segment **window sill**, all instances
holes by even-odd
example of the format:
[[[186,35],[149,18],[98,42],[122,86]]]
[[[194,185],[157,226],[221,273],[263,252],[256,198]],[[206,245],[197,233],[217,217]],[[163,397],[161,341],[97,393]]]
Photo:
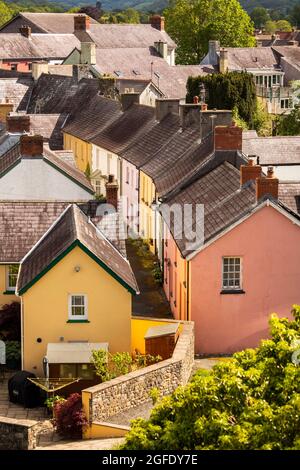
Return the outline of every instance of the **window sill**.
[[[90,323],[90,321],[88,320],[68,320],[67,323]]]
[[[3,292],[3,295],[16,295],[14,290],[9,291],[11,290],[7,290]]]
[[[232,294],[230,295],[239,294],[245,294],[245,291],[241,289],[229,289],[227,290],[225,289],[221,291],[220,294],[223,295],[223,294],[227,295]]]

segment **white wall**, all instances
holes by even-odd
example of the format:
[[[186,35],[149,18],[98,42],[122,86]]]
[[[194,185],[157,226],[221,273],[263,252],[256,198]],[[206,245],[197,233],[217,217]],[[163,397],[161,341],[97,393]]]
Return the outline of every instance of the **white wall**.
[[[59,171],[52,167],[41,158],[36,158],[32,159],[24,159],[8,172],[0,179],[0,199],[5,200],[17,200],[15,199],[36,200],[85,201],[93,198],[92,194],[71,180]]]
[[[93,144],[92,145],[92,167],[91,171],[92,173],[97,170],[100,170],[103,178],[103,194],[105,194],[105,182],[109,174],[113,174],[118,181],[120,190],[121,190],[121,161],[117,155]]]
[[[272,165],[274,169],[275,176],[280,179],[278,180],[291,181],[300,181],[300,164],[296,165],[280,166],[276,166]],[[263,169],[264,172],[267,173],[267,169],[269,165],[261,165]]]

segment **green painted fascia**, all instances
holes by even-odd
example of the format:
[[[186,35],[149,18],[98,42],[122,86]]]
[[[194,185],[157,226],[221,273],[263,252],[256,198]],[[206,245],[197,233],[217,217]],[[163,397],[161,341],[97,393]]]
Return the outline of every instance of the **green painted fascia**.
[[[2,178],[4,176],[9,172],[16,166],[21,162],[21,158],[18,158],[15,162],[10,165],[6,170],[1,173],[0,177]]]
[[[3,292],[3,295],[10,295],[15,296],[15,294],[16,296],[15,291],[11,291],[7,290]]]
[[[28,290],[40,279],[49,271],[69,253],[77,246],[80,248],[101,267],[131,293],[131,294],[136,295],[136,291],[130,286],[113,271],[95,255],[78,240],[75,240],[71,245],[58,256],[46,267],[33,279],[19,291],[18,296],[22,295]]]
[[[47,159],[44,159],[44,161],[62,174],[72,181],[88,192],[92,195],[94,195],[94,191],[83,184],[81,183],[63,170]]]
[[[90,321],[88,320],[69,320],[65,323],[90,323]]]
[[[116,280],[131,293],[131,294],[136,295],[136,291],[130,286],[121,278],[113,271],[102,261],[95,255],[84,245],[79,241],[78,242],[78,246],[100,266]]]
[[[49,271],[60,261],[77,246],[77,240],[75,240],[70,246],[59,255],[33,279],[18,292],[19,296],[22,295],[28,290],[40,279]]]

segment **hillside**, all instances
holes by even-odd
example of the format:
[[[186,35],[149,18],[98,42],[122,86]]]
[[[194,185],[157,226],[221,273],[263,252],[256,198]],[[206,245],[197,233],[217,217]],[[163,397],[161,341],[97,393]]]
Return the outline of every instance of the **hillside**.
[[[168,0],[102,0],[101,2],[104,10],[123,10],[129,7],[131,7],[141,11],[156,12],[161,12],[168,4]],[[289,9],[299,2],[299,0],[285,0],[284,2],[281,0],[240,0],[241,5],[250,13],[254,7],[263,6],[268,9],[276,9],[286,14],[289,10]],[[24,5],[33,4],[40,5],[38,4],[53,3],[63,7],[66,9],[76,6],[82,6],[96,3],[96,0],[47,0],[46,2],[42,0],[21,0],[17,3],[23,3]],[[6,0],[6,3],[10,4],[10,0]]]

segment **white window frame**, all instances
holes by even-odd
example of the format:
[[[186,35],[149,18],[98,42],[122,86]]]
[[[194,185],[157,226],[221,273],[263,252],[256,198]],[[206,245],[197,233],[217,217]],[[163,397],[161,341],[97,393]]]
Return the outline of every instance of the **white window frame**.
[[[80,293],[73,293],[68,295],[68,316],[69,320],[87,320],[88,318],[88,298],[86,294]],[[85,298],[84,299],[84,308],[85,314],[83,315],[72,315],[72,306],[73,306],[72,302],[72,298],[78,296]]]
[[[223,256],[222,259],[222,291],[229,291],[233,290],[239,291],[243,289],[243,260],[241,256]],[[239,286],[225,286],[224,281],[224,272],[225,274],[224,267],[225,266],[224,261],[226,259],[239,259],[240,261],[239,281]],[[235,271],[232,272],[235,273]]]
[[[6,291],[13,292],[15,292],[16,288],[16,284],[15,286],[10,286],[9,283],[9,279],[10,275],[9,270],[10,266],[18,266],[18,270],[19,269],[19,265],[15,264],[9,264],[11,265],[7,265],[6,270]],[[15,276],[18,276],[18,272],[17,275]]]

